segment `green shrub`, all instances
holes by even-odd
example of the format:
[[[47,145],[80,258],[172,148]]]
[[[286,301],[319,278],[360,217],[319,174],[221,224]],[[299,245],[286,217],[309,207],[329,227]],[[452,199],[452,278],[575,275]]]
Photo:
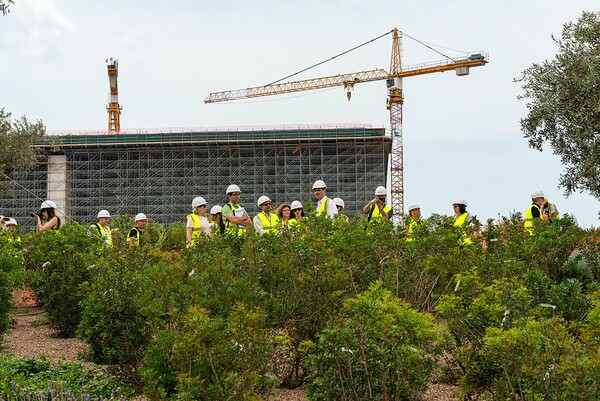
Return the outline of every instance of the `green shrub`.
[[[81,318],[81,300],[80,285],[90,278],[89,267],[99,262],[103,247],[100,238],[88,235],[87,227],[76,224],[64,224],[59,231],[50,230],[32,235],[27,242],[30,251],[25,254],[26,268],[35,273],[35,277],[31,285],[38,293],[40,303],[46,311],[50,326],[56,329],[62,337],[70,337],[74,335]]]
[[[341,317],[321,332],[317,348],[308,360],[310,368],[308,390],[308,395],[311,400],[368,400],[375,399],[392,400],[419,399],[426,388],[431,371],[435,363],[435,355],[442,351],[436,344],[440,339],[439,329],[433,322],[433,316],[419,313],[392,295],[389,291],[381,289],[381,283],[375,283],[365,292],[346,302]]]
[[[181,400],[203,399],[208,400],[261,400],[269,394],[275,384],[273,380],[267,376],[267,365],[272,355],[271,344],[268,338],[263,313],[259,310],[236,304],[228,318],[210,317],[208,311],[202,308],[192,307],[183,319],[181,328],[175,335],[163,333],[158,339],[162,349],[151,344],[143,373],[148,381],[157,384],[156,390],[149,389],[154,396],[169,395]],[[174,390],[172,387],[175,376],[177,380]]]
[[[512,329],[489,328],[484,339],[484,345],[481,356],[484,361],[496,367],[497,374],[492,378],[490,385],[484,395],[493,400],[520,399],[544,400],[555,399],[582,400],[595,400],[600,398],[600,388],[597,381],[600,376],[600,353],[598,347],[592,347],[573,338],[565,326],[556,319],[544,319],[537,321],[530,318],[516,323]]]
[[[49,400],[70,401],[76,399],[86,399],[91,400],[120,398],[124,401],[124,396],[131,393],[127,387],[112,378],[103,371],[82,366],[76,363],[56,363],[45,359],[27,358],[20,359],[11,356],[0,358],[0,392],[3,400]]]
[[[141,363],[146,346],[149,340],[148,326],[145,318],[141,313],[137,298],[142,290],[143,265],[149,261],[146,254],[118,248],[105,250],[105,257],[99,260],[90,270],[90,281],[83,283],[81,288],[82,300],[80,304],[82,309],[82,317],[77,331],[78,337],[82,338],[89,345],[91,361],[101,364],[116,364],[128,368],[135,367]]]

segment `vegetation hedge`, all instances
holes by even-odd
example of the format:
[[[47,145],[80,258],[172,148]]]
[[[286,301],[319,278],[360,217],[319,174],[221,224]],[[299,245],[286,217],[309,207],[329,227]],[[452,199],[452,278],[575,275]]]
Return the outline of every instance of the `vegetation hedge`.
[[[65,224],[60,231],[23,235],[25,270],[2,252],[8,283],[23,283],[36,289],[50,325],[66,336],[77,335],[90,345],[89,358],[94,362],[115,365],[143,383],[149,394],[158,399],[190,399],[207,397],[249,399],[267,396],[275,384],[292,388],[306,383],[314,400],[339,397],[318,385],[352,367],[357,389],[393,394],[418,399],[425,387],[440,346],[444,348],[441,380],[460,383],[464,397],[474,398],[518,390],[522,394],[541,394],[533,382],[505,374],[505,363],[523,364],[498,345],[510,343],[494,339],[511,336],[517,339],[530,333],[562,340],[538,343],[559,351],[565,343],[574,349],[564,367],[584,363],[586,375],[595,371],[598,359],[584,357],[598,352],[598,333],[588,321],[597,321],[597,295],[599,272],[599,230],[582,230],[569,215],[551,224],[536,224],[533,237],[524,232],[519,214],[486,224],[479,233],[473,233],[473,246],[460,245],[461,232],[447,216],[434,215],[420,224],[408,242],[403,229],[385,221],[368,223],[363,219],[333,221],[311,215],[295,229],[261,237],[251,230],[242,236],[220,235],[202,238],[193,249],[182,249],[185,227],[180,223],[165,227],[150,221],[141,248],[128,249],[126,235],[134,220],[129,216],[114,221],[113,247],[106,247],[85,225]],[[358,337],[369,347],[368,369],[354,367],[342,348],[354,350]],[[390,323],[399,328],[405,319],[409,323],[404,332],[417,334],[400,338],[377,329]],[[410,369],[398,362],[399,353],[418,348],[421,359],[405,359]],[[568,375],[560,383],[566,389],[582,384],[582,376]],[[383,333],[392,344],[398,344],[398,350],[381,348]],[[382,370],[385,366],[412,373],[401,377]],[[375,370],[381,373],[377,382],[367,375]],[[441,325],[432,325],[430,315]],[[531,360],[541,357],[532,352]]]

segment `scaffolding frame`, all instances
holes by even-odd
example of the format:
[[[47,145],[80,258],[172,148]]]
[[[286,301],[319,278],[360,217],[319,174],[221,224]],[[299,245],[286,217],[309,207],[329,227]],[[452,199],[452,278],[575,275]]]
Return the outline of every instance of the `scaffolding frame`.
[[[340,196],[346,203],[345,213],[353,216],[372,198],[375,187],[386,184],[389,157],[392,141],[383,128],[358,127],[352,128],[338,128],[286,130],[263,130],[220,132],[191,132],[107,135],[61,135],[59,146],[51,151],[66,155],[66,187],[67,195],[65,213],[67,219],[82,222],[94,222],[98,210],[105,209],[113,215],[134,215],[142,211],[151,219],[164,224],[182,221],[191,210],[191,200],[197,196],[202,196],[211,204],[226,204],[225,188],[231,184],[240,185],[242,192],[241,204],[253,215],[259,211],[255,200],[266,194],[277,204],[299,200],[304,203],[311,199],[312,182],[322,178],[328,185],[327,194],[331,197]],[[21,216],[38,207],[39,200],[32,197],[46,198],[42,186],[47,185],[47,168],[42,160],[34,171],[23,174],[18,180],[25,187],[35,188],[33,195],[22,190],[13,192],[8,198],[0,201],[0,210],[9,209],[14,215]],[[38,144],[38,148],[47,152],[49,148],[44,144]]]

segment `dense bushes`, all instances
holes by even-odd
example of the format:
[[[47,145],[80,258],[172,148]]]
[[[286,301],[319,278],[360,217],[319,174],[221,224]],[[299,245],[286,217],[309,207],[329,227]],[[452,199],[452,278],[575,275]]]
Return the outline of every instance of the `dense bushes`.
[[[418,313],[387,291],[381,289],[380,283],[375,283],[370,289],[345,303],[341,316],[321,332],[316,350],[310,359],[310,368],[308,392],[310,400],[369,400],[373,399],[390,400],[418,399],[423,393],[435,361],[435,355],[441,352],[439,328],[434,324],[432,316]]]
[[[87,236],[87,227],[66,224],[60,231],[24,236],[26,268],[36,274],[30,284],[37,289],[51,325],[67,336],[76,333],[89,344],[91,361],[122,366],[128,373],[138,372],[149,394],[160,399],[254,399],[267,396],[275,383],[290,387],[306,384],[314,400],[353,398],[418,399],[425,387],[437,354],[443,346],[445,379],[459,381],[466,397],[508,397],[517,387],[522,394],[554,394],[532,384],[549,357],[561,366],[552,385],[575,389],[597,368],[598,341],[598,295],[589,295],[598,287],[599,255],[598,231],[583,231],[568,216],[552,224],[537,225],[535,237],[524,233],[517,215],[505,218],[498,224],[489,224],[470,246],[459,245],[460,232],[447,217],[435,215],[423,222],[414,232],[413,241],[406,241],[404,231],[388,222],[338,221],[312,217],[304,220],[297,231],[287,231],[276,236],[245,235],[204,238],[191,250],[182,249],[185,228],[179,223],[166,228],[150,222],[144,247],[128,250],[124,234],[133,220],[128,217],[114,223],[122,228],[113,236],[114,246],[108,249],[94,236]],[[433,324],[431,315],[444,325],[444,330]],[[510,356],[510,349],[519,349],[519,355]],[[573,370],[581,363],[583,375]]]

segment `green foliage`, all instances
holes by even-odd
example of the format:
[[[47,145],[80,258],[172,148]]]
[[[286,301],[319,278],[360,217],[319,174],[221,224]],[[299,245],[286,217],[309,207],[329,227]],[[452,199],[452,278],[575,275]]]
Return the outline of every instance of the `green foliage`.
[[[524,93],[518,98],[526,100],[529,111],[527,117],[521,120],[521,127],[531,147],[541,151],[545,142],[550,145],[554,153],[560,156],[565,169],[559,184],[570,194],[580,189],[588,191],[595,197],[600,198],[600,181],[598,177],[598,166],[600,162],[598,131],[600,124],[600,111],[597,106],[600,102],[600,61],[597,56],[600,51],[600,12],[584,12],[576,23],[570,22],[565,24],[560,39],[552,38],[558,48],[556,57],[541,64],[535,64],[523,72],[521,77],[515,81],[521,83]]]
[[[142,289],[142,280],[138,279],[143,272],[143,265],[150,262],[145,254],[115,248],[105,250],[105,257],[89,270],[91,275],[89,282],[84,282],[81,287],[82,300],[80,304],[82,311],[81,321],[77,331],[78,337],[84,339],[90,347],[91,361],[101,364],[116,364],[126,367],[135,367],[141,363],[146,346],[149,341],[147,322],[140,312],[141,308],[138,302],[138,296]]]
[[[81,319],[81,305],[82,295],[80,291],[80,285],[84,282],[89,281],[90,275],[89,267],[99,262],[102,246],[100,240],[94,236],[89,236],[86,228],[77,224],[64,224],[59,231],[50,230],[35,234],[29,238],[26,243],[31,250],[25,254],[26,268],[35,273],[31,287],[38,291],[39,301],[46,311],[49,324],[65,337],[73,336]]]
[[[264,315],[259,309],[249,308],[241,304],[236,304],[227,318],[210,317],[208,311],[202,308],[192,307],[183,319],[181,328],[177,335],[162,335],[159,339],[162,349],[152,346],[146,361],[145,376],[158,385],[154,395],[177,394],[177,399],[184,400],[203,399],[236,400],[259,400],[268,395],[275,383],[268,377],[266,368],[271,357],[272,352],[265,325]],[[166,387],[174,384],[175,376],[177,380],[175,389]],[[169,373],[163,374],[165,365]],[[169,344],[172,348],[162,348]],[[167,353],[171,358],[166,358]]]
[[[434,357],[442,350],[434,344],[440,341],[439,329],[433,322],[433,316],[419,313],[400,301],[388,291],[382,289],[380,283],[375,283],[365,292],[345,302],[341,317],[321,332],[317,348],[310,358],[310,368],[308,392],[310,400],[378,399],[389,400],[419,399],[426,388],[428,380],[435,361]]]
[[[9,313],[12,309],[11,297],[12,289],[9,284],[8,274],[2,270],[0,270],[0,341],[1,341],[5,333],[9,330],[10,326],[10,318]]]
[[[65,400],[82,399],[86,397],[90,400],[96,400],[100,397],[107,399],[113,399],[121,394],[129,394],[128,389],[121,383],[113,379],[101,370],[84,367],[76,363],[55,363],[45,359],[4,357],[0,361],[0,393],[3,399],[26,400]]]
[[[45,136],[45,127],[40,120],[35,123],[31,123],[24,117],[18,120],[12,120],[11,113],[6,112],[4,108],[0,108],[0,142],[3,146],[3,152],[0,153],[0,195],[5,195],[12,187],[12,181],[5,180],[14,171],[26,171],[32,168],[37,162],[37,155],[35,149],[30,146]]]
[[[522,399],[546,400],[551,399],[592,400],[600,398],[600,388],[597,381],[600,376],[600,349],[586,344],[571,336],[565,326],[558,319],[543,319],[539,321],[529,318],[517,322],[511,329],[489,328],[484,339],[485,346],[481,355],[484,362],[495,367],[497,373],[492,379],[487,392],[491,400]]]

